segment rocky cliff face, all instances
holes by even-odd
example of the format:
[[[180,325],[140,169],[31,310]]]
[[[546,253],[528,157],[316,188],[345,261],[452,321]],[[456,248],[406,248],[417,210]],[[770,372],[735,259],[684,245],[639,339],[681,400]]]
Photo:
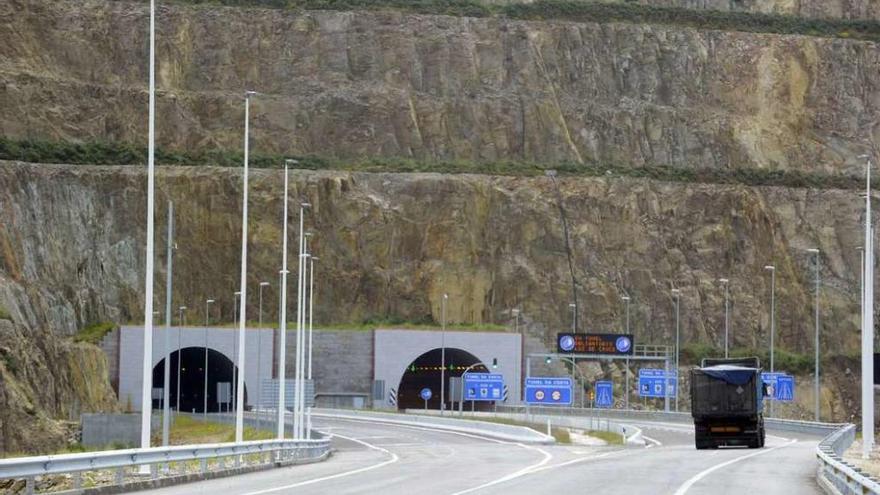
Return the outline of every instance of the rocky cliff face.
[[[776,14],[792,15],[809,18],[871,19],[880,19],[880,3],[876,0],[636,0],[639,4],[667,7],[680,7],[692,9],[708,9],[724,11]],[[633,0],[609,0],[615,2]]]
[[[623,322],[623,291],[632,295],[632,322],[640,341],[668,342],[673,321],[671,287],[682,289],[682,329],[684,342],[719,343],[723,324],[723,292],[716,278],[731,278],[732,336],[737,346],[762,346],[767,338],[770,278],[762,266],[776,264],[777,341],[790,350],[811,351],[813,268],[806,248],[821,248],[823,334],[827,353],[844,353],[858,346],[859,197],[853,192],[665,183],[631,179],[535,178],[529,179],[463,175],[334,173],[294,171],[290,198],[313,203],[305,225],[317,234],[311,244],[319,257],[316,321],[343,322],[385,318],[438,321],[441,295],[449,292],[449,320],[459,322],[508,322],[508,309],[518,307],[533,320],[545,322],[548,336],[570,324],[573,273],[581,325],[593,330],[619,330]],[[75,167],[30,165],[6,162],[0,165],[0,211],[7,220],[0,231],[2,270],[0,300],[14,319],[33,328],[48,327],[62,334],[96,319],[126,320],[141,318],[144,259],[144,176],[142,167]],[[190,306],[189,321],[200,321],[199,301],[216,297],[226,318],[231,319],[231,300],[238,283],[240,219],[240,171],[210,168],[161,168],[158,180],[157,246],[164,246],[165,198],[174,200],[177,223],[174,305]],[[280,261],[282,171],[252,171],[249,264],[250,280],[276,282]],[[164,249],[157,249],[157,297],[162,298]],[[568,224],[570,252],[566,250],[560,206]],[[275,303],[266,303],[266,314],[274,318]],[[295,246],[296,208],[290,221]],[[256,290],[247,299],[256,311]]]
[[[875,44],[834,39],[695,30],[654,25],[536,22],[400,14],[392,12],[305,12],[173,5],[160,8],[158,20],[158,140],[161,145],[180,149],[241,148],[244,89],[262,91],[251,107],[254,150],[349,157],[390,156],[431,159],[567,161],[691,167],[773,167],[810,171],[855,172],[867,141],[877,136],[880,65]],[[4,0],[0,5],[0,132],[5,136],[113,140],[143,143],[146,132],[146,4],[89,0],[78,3]]]

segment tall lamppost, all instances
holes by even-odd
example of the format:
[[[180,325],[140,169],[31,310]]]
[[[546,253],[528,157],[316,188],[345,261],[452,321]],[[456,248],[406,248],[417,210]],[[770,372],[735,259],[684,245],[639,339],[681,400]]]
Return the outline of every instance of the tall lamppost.
[[[572,312],[572,325],[571,323],[572,329],[572,333],[575,333],[576,329],[575,325],[576,315],[576,304],[570,302],[569,307]]]
[[[237,380],[236,382],[237,372],[237,362],[236,355],[237,341],[235,333],[233,331],[233,344],[232,361],[231,363],[232,369],[231,393],[230,402],[235,405],[236,400]],[[233,317],[234,328],[241,319],[237,312],[239,307],[238,302],[241,295],[240,291],[234,292]]]
[[[296,164],[296,160],[285,160],[284,171],[284,190],[282,224],[282,264],[280,285],[279,320],[279,342],[277,368],[278,383],[279,387],[278,391],[277,416],[277,439],[283,440],[285,428],[284,415],[286,410],[285,389],[286,357],[286,340],[287,318],[286,314],[287,302],[287,277],[289,273],[287,269],[288,249],[288,185],[289,181],[288,166],[292,164]]]
[[[871,201],[871,163],[870,156],[864,154],[861,158],[865,159],[866,165],[865,213],[864,222],[864,240],[863,309],[861,340],[861,375],[862,408],[863,458],[868,459],[874,447],[874,387],[873,383],[874,369],[873,359],[874,353],[874,313],[873,309],[874,303],[873,293],[875,257]]]
[[[204,374],[203,406],[203,416],[207,417],[208,403],[208,367],[209,363],[208,352],[208,338],[209,316],[209,306],[215,302],[214,298],[206,300],[205,313],[205,337],[204,341],[205,349]]]
[[[141,448],[150,448],[152,380],[151,360],[152,354],[153,308],[154,252],[154,192],[155,172],[154,168],[155,118],[155,0],[150,0],[149,42],[149,63],[148,116],[148,146],[146,248],[144,326],[143,341],[142,370],[141,423]],[[143,465],[138,469],[141,474],[149,473],[148,465]]]
[[[299,413],[301,404],[301,400],[300,391],[302,387],[302,363],[301,354],[303,342],[302,335],[304,320],[303,322],[304,302],[303,298],[305,281],[304,276],[304,261],[306,256],[305,247],[304,224],[304,211],[312,205],[303,201],[300,205],[299,240],[298,272],[297,309],[297,335],[296,340],[297,344],[296,351],[295,392],[294,413],[293,417],[294,421],[294,439],[301,439],[301,418]]]
[[[725,358],[729,358],[729,279],[725,278],[719,278],[718,281],[720,283],[724,286],[725,292],[725,325],[724,348]]]
[[[820,421],[820,399],[819,395],[820,391],[820,365],[819,334],[819,302],[820,272],[820,250],[816,248],[811,248],[806,251],[815,255],[815,292],[814,311],[815,331],[814,352],[815,350],[814,361],[814,371],[815,421]]]
[[[624,397],[625,399],[624,408],[629,410],[630,381],[630,374],[629,359],[627,355],[625,359],[625,392]],[[624,294],[621,299],[625,302],[625,333],[630,336],[630,306],[631,296]]]
[[[516,367],[515,374],[517,381],[516,396],[520,402],[522,399],[522,356],[516,361]],[[516,308],[513,308],[510,313],[514,316],[515,328],[515,332],[518,336],[520,341],[520,355],[522,354],[523,342],[523,337],[519,329],[519,322],[520,310]]]
[[[445,408],[445,342],[446,312],[446,307],[448,299],[448,294],[444,293],[441,302],[441,363],[440,396],[440,414],[443,415]]]
[[[177,358],[178,356],[176,397],[176,412],[180,413],[180,389],[182,353],[181,344],[181,333],[182,329],[185,325],[185,312],[188,308],[185,306],[181,306],[178,308],[179,312],[179,324],[181,328],[178,329]]]
[[[262,345],[263,323],[263,288],[270,286],[270,282],[259,282],[259,289],[258,334],[257,365],[258,384],[257,391],[257,409],[259,410],[263,407],[262,398]],[[261,412],[257,412],[258,430],[261,426]]]
[[[675,370],[674,372],[676,377],[675,394],[674,398],[675,402],[675,411],[679,412],[679,382],[678,378],[680,365],[680,297],[681,293],[679,289],[672,289],[672,293],[675,299],[676,338],[675,339],[675,356],[674,360],[675,364]]]
[[[308,292],[309,296],[308,331],[308,342],[307,347],[308,351],[307,366],[307,381],[311,383],[312,377],[312,349],[313,321],[314,284],[314,262],[320,258],[311,255],[309,259],[310,263],[309,274],[310,279]],[[307,438],[311,440],[311,405],[306,410],[306,428]]]
[[[770,370],[771,374],[775,372],[775,265],[765,265],[764,269],[769,271],[771,275],[771,293],[770,336]],[[770,399],[770,416],[772,417],[774,413],[774,400]]]

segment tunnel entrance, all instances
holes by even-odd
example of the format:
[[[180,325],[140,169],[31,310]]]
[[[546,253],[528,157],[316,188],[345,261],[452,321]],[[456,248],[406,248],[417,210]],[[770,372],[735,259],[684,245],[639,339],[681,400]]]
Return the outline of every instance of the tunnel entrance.
[[[205,360],[205,347],[189,347],[180,350],[180,409],[177,408],[177,389],[178,351],[173,351],[170,356],[170,378],[169,403],[170,407],[185,412],[204,412],[204,398],[205,376],[204,370]],[[222,405],[222,410],[234,410],[234,394],[229,403],[217,404],[217,384],[223,382],[232,383],[234,365],[232,361],[223,354],[212,349],[208,349],[208,384],[207,395],[208,412],[219,412]],[[160,388],[164,386],[163,366],[164,358],[153,369],[153,388]],[[153,409],[162,408],[161,400],[154,398],[152,402]],[[245,386],[244,396],[247,405],[247,390]]]
[[[398,409],[410,409],[425,408],[425,402],[420,396],[421,389],[431,388],[432,396],[426,407],[439,410],[441,397],[440,389],[442,353],[439,347],[423,354],[414,360],[406,369],[398,387],[397,400]],[[449,397],[449,377],[460,377],[468,367],[481,361],[468,351],[456,348],[445,348],[446,373],[445,394],[446,410],[451,409],[453,401],[458,402],[458,397]],[[475,410],[487,410],[491,408],[492,402],[475,402]],[[479,365],[474,367],[468,372],[488,372],[487,367]]]

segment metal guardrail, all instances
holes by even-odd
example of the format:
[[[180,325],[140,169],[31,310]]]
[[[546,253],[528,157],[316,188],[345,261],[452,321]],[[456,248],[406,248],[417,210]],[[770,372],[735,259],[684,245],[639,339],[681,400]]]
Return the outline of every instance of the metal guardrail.
[[[867,493],[880,494],[880,482],[876,479],[863,473],[857,468],[843,460],[843,454],[851,446],[855,439],[856,427],[851,423],[838,429],[822,440],[817,448],[817,455],[820,465],[817,475],[823,479],[823,487],[830,493],[838,493],[844,495],[863,495]]]
[[[123,485],[128,481],[139,481],[158,480],[161,471],[164,476],[184,476],[190,474],[204,474],[227,470],[227,459],[232,458],[232,469],[313,462],[325,459],[330,454],[330,438],[306,440],[258,440],[254,441],[157,447],[25,457],[0,460],[0,479],[25,479],[27,494],[34,493],[36,477],[57,474],[73,474],[73,489],[81,489],[81,473],[89,471],[114,470],[115,474],[114,485]],[[142,466],[149,466],[148,472],[143,474],[137,469]]]

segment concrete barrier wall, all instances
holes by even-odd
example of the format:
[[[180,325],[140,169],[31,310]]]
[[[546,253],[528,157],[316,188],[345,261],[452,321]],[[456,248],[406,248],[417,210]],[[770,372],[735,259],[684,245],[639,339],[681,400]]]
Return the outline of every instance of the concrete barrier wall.
[[[140,446],[140,438],[141,418],[140,414],[89,414],[81,415],[82,437],[81,443],[88,447],[102,447],[114,445],[122,445],[132,447]],[[161,415],[153,414],[150,418],[153,432],[161,428]]]

